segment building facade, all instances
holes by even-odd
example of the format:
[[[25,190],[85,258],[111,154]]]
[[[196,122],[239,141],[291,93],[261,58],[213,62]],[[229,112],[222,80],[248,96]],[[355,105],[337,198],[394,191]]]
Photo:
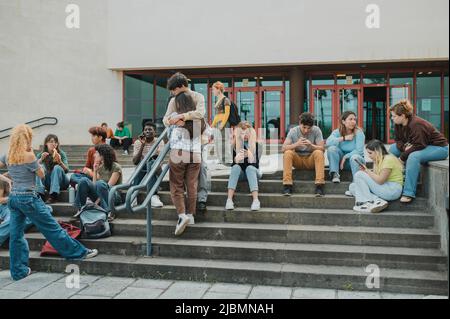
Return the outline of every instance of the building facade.
[[[38,140],[51,131],[59,133],[63,144],[89,144],[87,127],[105,122],[112,126],[124,119],[136,137],[147,119],[160,125],[167,103],[166,79],[179,70],[189,76],[191,88],[205,95],[208,119],[212,121],[215,111],[211,87],[216,80],[226,85],[226,93],[238,106],[242,118],[265,130],[262,137],[271,142],[282,142],[290,126],[296,124],[300,113],[306,111],[313,112],[326,137],[338,125],[340,114],[347,109],[358,113],[358,123],[365,131],[368,139],[375,138],[391,143],[393,136],[388,107],[404,97],[413,101],[416,114],[428,120],[448,136],[448,77],[449,37],[448,0],[435,0],[427,2],[416,0],[376,1],[352,0],[341,2],[320,0],[312,1],[277,0],[230,0],[224,5],[202,0],[188,2],[147,0],[63,1],[0,1],[2,48],[0,52],[0,65],[4,75],[0,81],[1,108],[0,129],[43,116],[56,116],[59,121],[58,126],[36,129]],[[78,4],[80,11],[80,29],[68,29],[64,22],[68,14],[64,10],[69,3]],[[0,140],[0,150],[6,143]]]

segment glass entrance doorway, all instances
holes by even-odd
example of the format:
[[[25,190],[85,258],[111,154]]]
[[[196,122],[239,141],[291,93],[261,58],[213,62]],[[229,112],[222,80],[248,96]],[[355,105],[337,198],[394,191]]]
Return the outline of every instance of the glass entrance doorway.
[[[283,87],[235,87],[235,88],[225,88],[225,95],[231,99],[237,106],[241,120],[250,122],[257,132],[259,138],[263,139],[268,143],[280,143],[284,141],[285,135],[285,95]],[[216,112],[214,105],[218,99],[211,94],[212,98],[211,100],[212,104],[210,120],[212,121]]]
[[[373,139],[377,139],[387,144],[386,126],[387,112],[387,98],[386,87],[365,87],[364,90],[364,96],[363,107],[364,111],[363,120],[363,127],[367,142]]]

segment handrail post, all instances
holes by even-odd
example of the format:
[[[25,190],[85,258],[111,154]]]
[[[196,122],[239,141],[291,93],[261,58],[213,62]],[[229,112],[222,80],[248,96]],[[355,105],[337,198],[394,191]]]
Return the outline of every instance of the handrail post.
[[[147,205],[147,227],[146,231],[147,241],[147,255],[149,258],[152,254],[152,213],[151,200]]]

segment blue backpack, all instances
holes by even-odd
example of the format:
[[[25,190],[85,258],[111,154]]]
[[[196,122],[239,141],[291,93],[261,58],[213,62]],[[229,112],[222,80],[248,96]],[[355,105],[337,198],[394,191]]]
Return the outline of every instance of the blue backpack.
[[[89,203],[81,208],[80,219],[82,234],[82,238],[89,239],[94,239],[105,238],[111,236],[111,232],[110,225],[108,219],[108,212],[100,206],[93,203]]]

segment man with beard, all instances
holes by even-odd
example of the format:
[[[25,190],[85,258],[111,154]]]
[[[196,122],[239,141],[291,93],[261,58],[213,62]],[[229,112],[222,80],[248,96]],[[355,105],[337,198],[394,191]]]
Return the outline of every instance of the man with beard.
[[[156,141],[156,125],[151,122],[147,122],[144,124],[144,128],[143,132],[135,142],[134,144],[133,161],[134,165],[138,165],[145,157]],[[133,182],[134,186],[140,183],[146,174],[146,173],[150,171],[156,159],[160,153],[164,146],[164,142],[162,140],[157,149],[156,153],[151,160],[147,162],[146,166],[137,176]],[[157,194],[154,194],[151,199],[151,206],[155,208],[164,206]],[[148,186],[150,188],[153,186],[157,179],[155,174],[151,179]]]

